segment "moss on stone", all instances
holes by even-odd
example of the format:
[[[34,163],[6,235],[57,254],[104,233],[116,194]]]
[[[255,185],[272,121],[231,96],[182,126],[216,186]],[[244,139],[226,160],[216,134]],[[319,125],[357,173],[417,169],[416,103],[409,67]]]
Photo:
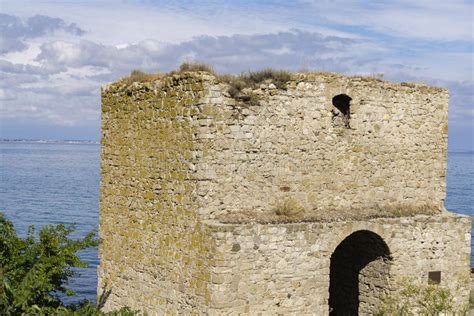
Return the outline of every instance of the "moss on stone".
[[[204,88],[200,76],[187,75],[166,78],[150,79],[158,86],[169,87],[166,92],[154,90],[144,83],[121,81],[112,89],[104,89],[102,95],[104,136],[102,150],[102,187],[100,228],[103,241],[100,247],[101,261],[110,269],[100,283],[122,285],[125,271],[145,271],[162,276],[166,275],[167,282],[178,284],[183,277],[190,281],[181,294],[188,300],[195,300],[195,304],[204,304],[209,297],[207,286],[210,276],[204,263],[213,245],[207,240],[208,235],[199,222],[196,211],[198,207],[192,197],[196,183],[188,181],[194,177],[188,165],[194,160],[194,149],[193,136],[196,131],[188,118],[199,112],[196,105],[201,94],[185,92]],[[161,292],[158,286],[153,302],[157,305],[167,304],[169,293]],[[140,75],[140,80],[148,77],[134,73],[134,78]],[[193,229],[189,231],[189,225],[194,225]],[[150,256],[149,252],[156,253]]]

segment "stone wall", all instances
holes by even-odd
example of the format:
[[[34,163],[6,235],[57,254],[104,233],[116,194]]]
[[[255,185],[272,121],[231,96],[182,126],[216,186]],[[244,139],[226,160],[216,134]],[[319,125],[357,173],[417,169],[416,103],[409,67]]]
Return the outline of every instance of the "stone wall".
[[[202,121],[198,129],[199,137],[204,140],[205,155],[196,166],[202,181],[198,187],[201,204],[206,206],[199,211],[204,217],[213,218],[219,215],[246,210],[255,213],[267,211],[288,198],[294,199],[303,205],[309,215],[318,217],[318,213],[340,218],[349,208],[354,215],[354,210],[381,210],[387,212],[389,208],[402,212],[442,209],[445,196],[445,178],[448,92],[443,89],[411,84],[397,84],[368,78],[339,76],[334,74],[296,74],[286,90],[278,90],[271,84],[262,84],[261,88],[251,91],[260,98],[260,106],[249,106],[228,97],[226,84],[214,84],[202,102],[208,119]],[[350,129],[339,123],[340,113],[332,103],[332,97],[344,93],[352,98],[350,110]]]
[[[462,308],[467,304],[470,290],[470,219],[466,217],[447,213],[441,216],[418,215],[413,217],[376,219],[365,221],[347,221],[327,223],[257,224],[232,225],[228,224],[212,225],[213,236],[217,243],[214,265],[211,269],[211,298],[209,315],[217,315],[231,313],[256,315],[260,313],[264,315],[329,315],[329,293],[331,257],[339,244],[346,238],[355,232],[366,231],[376,234],[386,243],[390,252],[389,277],[391,286],[386,289],[396,289],[397,280],[402,280],[406,277],[411,277],[423,284],[428,284],[428,271],[441,271],[441,285],[450,289],[454,297],[456,308]],[[370,302],[371,296],[364,302],[362,293],[360,306],[362,314],[372,314],[375,302]],[[377,280],[377,273],[385,273],[383,269],[376,269],[373,279]],[[351,258],[345,264],[351,265]]]
[[[192,121],[199,111],[197,101],[204,96],[204,78],[190,75],[177,78],[169,77],[159,82],[127,85],[119,83],[102,89],[101,191],[100,200],[100,244],[99,292],[108,296],[105,310],[126,306],[138,309],[162,313],[166,311],[173,313],[195,310],[207,305],[210,296],[206,285],[210,277],[208,261],[212,252],[212,242],[198,218],[195,192],[197,183],[193,181],[194,163],[198,156],[193,141],[195,130]]]
[[[155,81],[127,84],[123,80],[102,88],[102,130],[101,165],[99,294],[106,296],[105,311],[126,306],[153,314],[222,314],[230,312],[255,313],[303,313],[323,315],[328,313],[330,256],[344,238],[359,230],[367,230],[379,235],[390,251],[390,267],[368,253],[366,263],[352,263],[365,281],[357,284],[360,295],[359,309],[372,310],[392,280],[407,273],[424,281],[427,271],[442,271],[444,285],[451,288],[459,305],[466,301],[467,289],[464,280],[469,278],[469,219],[450,215],[444,209],[447,118],[447,91],[442,89],[410,84],[397,84],[359,77],[345,77],[332,74],[295,74],[285,90],[278,90],[272,83],[264,83],[257,89],[244,92],[258,95],[260,105],[249,105],[229,97],[227,84],[221,83],[212,75],[200,72],[170,75]],[[288,205],[304,209],[304,213],[295,217],[277,216],[274,211],[282,202],[294,201]],[[340,93],[352,97],[349,118],[332,104],[332,98]]]

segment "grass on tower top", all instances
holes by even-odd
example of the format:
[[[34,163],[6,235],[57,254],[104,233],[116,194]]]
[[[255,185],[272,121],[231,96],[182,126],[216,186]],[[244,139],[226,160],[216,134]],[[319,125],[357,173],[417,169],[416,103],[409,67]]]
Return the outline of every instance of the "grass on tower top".
[[[133,70],[130,75],[122,79],[124,83],[129,84],[136,82],[147,82],[160,79],[167,76],[178,75],[187,72],[206,72],[215,76],[218,81],[228,84],[227,91],[231,97],[238,101],[253,105],[258,105],[258,97],[250,90],[258,89],[262,83],[275,85],[275,89],[286,90],[288,81],[290,81],[292,76],[291,72],[284,70],[276,70],[271,68],[267,68],[257,71],[249,71],[243,72],[237,75],[231,74],[225,74],[221,75],[216,73],[212,67],[204,63],[198,62],[187,62],[180,65],[179,69],[165,74],[161,73],[149,73],[139,70]]]
[[[164,77],[164,75],[163,74],[158,72],[154,73],[147,73],[143,71],[139,70],[133,70],[130,74],[129,76],[123,78],[122,80],[127,84],[131,84],[135,82],[141,82],[139,83],[147,82],[160,79]]]
[[[215,71],[214,70],[211,66],[204,63],[196,62],[186,62],[182,64],[181,64],[179,68],[179,72],[197,72],[202,71],[210,73],[215,75]]]

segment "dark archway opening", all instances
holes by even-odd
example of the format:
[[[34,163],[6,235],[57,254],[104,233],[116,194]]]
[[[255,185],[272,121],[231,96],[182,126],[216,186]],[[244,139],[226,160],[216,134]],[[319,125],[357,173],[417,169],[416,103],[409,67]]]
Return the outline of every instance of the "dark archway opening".
[[[340,112],[333,110],[333,120],[337,122],[338,121],[342,121],[342,125],[346,127],[346,128],[350,128],[350,102],[352,98],[345,94],[340,94],[333,97],[332,100],[333,105],[339,110],[339,111]],[[338,125],[340,124],[335,124]]]
[[[382,297],[388,290],[389,282],[390,264],[391,260],[389,248],[380,236],[370,231],[362,230],[350,235],[339,244],[331,256],[329,298],[330,315],[341,315],[341,316],[365,314],[373,314],[378,306]]]

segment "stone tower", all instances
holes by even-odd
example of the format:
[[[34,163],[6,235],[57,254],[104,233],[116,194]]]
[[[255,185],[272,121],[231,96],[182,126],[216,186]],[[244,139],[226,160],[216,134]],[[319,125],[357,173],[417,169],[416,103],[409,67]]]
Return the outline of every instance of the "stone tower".
[[[107,298],[104,309],[109,310],[126,306],[153,314],[293,314],[334,315],[375,312],[384,294],[396,291],[400,280],[409,277],[422,283],[435,282],[451,290],[456,308],[467,303],[469,292],[470,242],[471,221],[468,217],[452,214],[444,209],[447,142],[447,118],[448,92],[444,89],[417,84],[400,84],[362,77],[347,77],[329,73],[294,74],[281,90],[269,81],[245,93],[252,98],[231,98],[227,84],[207,72],[185,72],[146,82],[128,84],[121,80],[102,88],[102,139],[101,168],[99,292]]]

